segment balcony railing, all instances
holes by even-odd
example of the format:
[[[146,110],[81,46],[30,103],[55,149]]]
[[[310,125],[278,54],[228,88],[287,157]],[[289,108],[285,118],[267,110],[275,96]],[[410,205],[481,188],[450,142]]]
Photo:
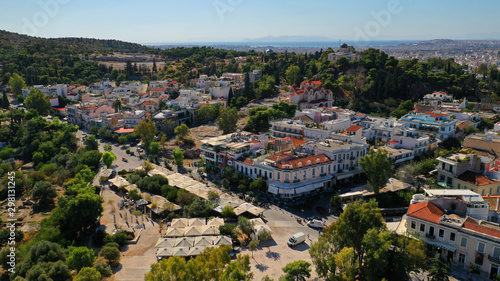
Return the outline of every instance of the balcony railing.
[[[495,263],[500,263],[500,257],[496,257],[494,256],[488,255],[488,260]]]
[[[431,240],[435,239],[435,235],[432,235],[428,233],[426,234],[426,238],[431,239]]]

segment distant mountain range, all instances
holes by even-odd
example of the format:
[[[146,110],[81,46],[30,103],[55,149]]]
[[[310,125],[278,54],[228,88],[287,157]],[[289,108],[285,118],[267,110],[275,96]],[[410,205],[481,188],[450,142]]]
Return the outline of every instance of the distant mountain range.
[[[264,36],[266,37],[254,38],[253,39],[247,38],[246,38],[240,41],[243,43],[261,43],[274,42],[278,43],[293,42],[310,42],[327,41],[329,42],[337,40],[329,38],[328,37],[318,36]]]

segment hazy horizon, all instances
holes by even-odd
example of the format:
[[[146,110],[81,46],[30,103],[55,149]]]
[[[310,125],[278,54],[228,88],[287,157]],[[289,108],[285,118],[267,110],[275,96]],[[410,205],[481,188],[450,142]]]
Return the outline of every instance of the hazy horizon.
[[[443,38],[457,40],[500,40],[500,32],[497,28],[500,24],[500,18],[497,11],[500,10],[500,1],[486,0],[480,3],[463,0],[420,1],[394,0],[381,1],[359,0],[352,2],[317,0],[312,4],[297,0],[271,2],[262,0],[165,1],[153,0],[139,4],[135,1],[127,0],[119,1],[28,0],[24,1],[8,1],[1,4],[0,15],[0,27],[9,31],[41,37],[81,37],[119,40],[144,44],[169,42],[174,44],[200,42],[237,42],[250,38],[260,38],[268,36],[306,36],[326,38],[333,40],[352,41],[410,40],[415,41]]]

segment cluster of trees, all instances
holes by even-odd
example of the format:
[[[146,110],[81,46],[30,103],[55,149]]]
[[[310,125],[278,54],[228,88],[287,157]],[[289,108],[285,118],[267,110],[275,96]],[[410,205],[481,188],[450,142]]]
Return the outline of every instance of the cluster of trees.
[[[405,237],[400,237],[386,229],[382,216],[375,200],[373,200],[365,203],[359,202],[349,204],[336,222],[325,228],[318,241],[312,244],[309,250],[319,276],[331,280],[380,280],[384,278],[388,280],[408,280],[411,271],[425,267],[426,256],[423,242]]]
[[[246,131],[254,132],[258,132],[267,131],[270,126],[269,121],[284,118],[289,118],[294,116],[297,108],[296,104],[290,104],[283,101],[277,104],[273,104],[272,108],[262,107],[255,107],[249,110],[249,119],[245,127]]]
[[[147,274],[145,279],[148,281],[173,280],[237,280],[245,281],[253,279],[253,273],[251,273],[250,260],[248,255],[244,256],[240,255],[237,260],[231,261],[229,253],[231,249],[229,245],[224,245],[217,248],[207,248],[198,256],[187,261],[182,257],[172,257],[162,260],[158,263],[151,265],[151,271]]]

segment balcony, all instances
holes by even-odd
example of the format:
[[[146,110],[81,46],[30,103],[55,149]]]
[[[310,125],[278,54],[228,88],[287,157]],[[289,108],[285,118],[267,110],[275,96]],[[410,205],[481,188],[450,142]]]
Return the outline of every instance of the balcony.
[[[488,255],[488,260],[494,263],[500,263],[500,257],[496,257],[494,256]]]
[[[294,179],[293,182],[294,183],[300,182],[300,179]]]
[[[426,234],[426,238],[433,240],[435,239],[435,235],[432,235],[428,233]]]
[[[326,176],[326,173],[324,172],[319,175],[321,176]]]

